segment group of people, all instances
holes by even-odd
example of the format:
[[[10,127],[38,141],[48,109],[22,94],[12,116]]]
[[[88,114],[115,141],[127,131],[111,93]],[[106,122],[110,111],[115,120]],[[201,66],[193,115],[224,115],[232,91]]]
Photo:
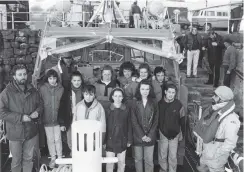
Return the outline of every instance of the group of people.
[[[177,151],[178,141],[181,140],[184,132],[184,123],[185,111],[180,101],[176,99],[177,87],[172,83],[167,83],[165,79],[165,70],[161,67],[156,67],[153,76],[149,64],[143,63],[139,67],[137,76],[134,64],[128,61],[123,63],[120,68],[119,76],[116,78],[113,68],[106,64],[101,70],[101,78],[92,84],[85,82],[81,73],[77,71],[70,72],[70,80],[65,79],[65,70],[61,73],[54,67],[46,70],[44,79],[41,85],[37,89],[27,82],[27,68],[23,65],[16,65],[13,69],[13,79],[2,92],[0,95],[0,118],[6,122],[6,131],[10,149],[12,155],[11,172],[31,172],[33,167],[33,153],[39,137],[39,125],[43,124],[44,126],[48,149],[51,159],[49,165],[52,168],[56,167],[55,160],[63,157],[61,131],[67,131],[67,144],[72,151],[71,126],[74,121],[83,120],[96,120],[102,122],[103,142],[107,157],[117,156],[119,160],[118,163],[118,171],[124,171],[125,167],[125,159],[127,147],[133,146],[136,171],[142,172],[145,165],[145,172],[153,172],[154,168],[153,159],[154,146],[159,134],[159,160],[162,171],[176,171],[177,163]],[[113,164],[107,164],[106,171],[113,172]],[[68,80],[69,84],[62,84]]]
[[[221,36],[212,29],[208,31],[207,37],[204,37],[199,34],[196,27],[193,26],[188,34],[183,31],[183,35],[176,40],[180,45],[181,51],[185,53],[187,57],[187,77],[194,77],[194,78],[198,77],[197,73],[197,69],[199,64],[199,58],[201,55],[205,57],[208,63],[208,69],[209,76],[208,81],[204,84],[209,84],[215,86],[213,87],[217,87],[220,85],[230,86],[230,81],[233,71],[237,66],[238,51],[236,49],[233,45],[233,41],[228,38],[223,39],[223,37]]]
[[[153,156],[155,143],[158,139],[158,160],[161,172],[176,172],[177,166],[177,156],[178,142],[183,139],[185,132],[185,109],[180,101],[176,99],[178,89],[173,82],[167,81],[164,68],[160,66],[156,67],[152,73],[148,63],[142,63],[136,71],[134,64],[128,61],[121,64],[118,78],[111,66],[106,65],[101,69],[100,78],[91,83],[84,82],[84,76],[77,70],[71,70],[70,56],[66,55],[66,57],[62,57],[62,61],[60,64],[60,69],[49,66],[45,73],[43,81],[37,89],[27,82],[27,68],[23,65],[15,65],[12,72],[13,79],[0,94],[0,119],[5,121],[7,137],[12,158],[11,169],[12,172],[31,172],[33,167],[33,154],[37,145],[40,132],[40,124],[44,125],[48,148],[51,159],[49,165],[52,168],[56,167],[55,160],[63,157],[63,144],[61,134],[62,130],[67,132],[67,144],[72,151],[71,126],[74,121],[85,120],[96,120],[102,122],[102,139],[107,157],[118,156],[118,171],[121,172],[125,170],[125,163],[126,151],[128,147],[132,146],[135,163],[136,172],[154,172]],[[233,111],[233,93],[227,86],[223,89],[215,92],[213,99],[215,103],[206,114],[206,116],[220,114],[227,116],[220,125],[215,140],[207,145],[201,162],[202,169],[209,168],[211,172],[214,172],[222,168],[227,161],[226,156],[234,147],[238,138],[237,135],[240,125],[238,117]],[[114,164],[106,164],[106,172],[112,172],[114,168]],[[218,150],[215,156],[210,156],[209,148]],[[217,154],[222,157],[221,161],[216,159]]]

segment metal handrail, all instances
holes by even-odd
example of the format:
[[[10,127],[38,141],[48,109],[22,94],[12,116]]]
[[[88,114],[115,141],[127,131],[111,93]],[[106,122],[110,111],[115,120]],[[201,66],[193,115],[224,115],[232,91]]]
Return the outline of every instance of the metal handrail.
[[[20,23],[35,22],[33,23],[45,22],[44,20],[42,21],[27,20],[25,21],[26,20],[20,21],[16,21],[14,17],[15,14],[29,14],[27,15],[33,14],[37,14],[43,17],[44,18],[45,18],[49,15],[54,14],[51,12],[44,12],[32,11],[30,12],[0,12],[0,23],[12,23],[12,28],[13,30],[15,26],[13,25],[16,23]],[[86,14],[90,14],[90,12],[83,11],[81,12],[74,12],[70,11],[72,12],[57,12],[56,14],[62,14],[62,16],[61,20],[64,21],[64,16],[68,14],[79,14],[83,15]],[[6,21],[2,20],[1,21],[2,17],[6,16],[11,15],[11,19],[10,21],[4,20]],[[74,20],[70,21],[71,23],[74,22],[81,22],[81,20]],[[125,16],[126,19],[129,19],[129,16]],[[56,18],[57,20],[57,17],[53,17]],[[124,11],[126,11],[125,9]],[[55,14],[55,12],[53,13]],[[97,24],[96,22],[95,24]]]
[[[241,79],[243,80],[244,77],[242,72],[240,72],[240,71],[235,69],[234,71],[237,76]]]

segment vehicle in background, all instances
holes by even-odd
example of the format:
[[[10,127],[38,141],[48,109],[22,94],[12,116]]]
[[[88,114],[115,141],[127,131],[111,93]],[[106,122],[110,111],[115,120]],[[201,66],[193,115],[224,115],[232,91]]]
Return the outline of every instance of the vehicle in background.
[[[192,20],[192,24],[198,27],[199,28],[203,28],[203,30],[206,26],[208,31],[210,28],[221,29],[227,29],[228,27],[228,21],[230,17],[230,12],[229,14],[228,10],[221,9],[217,9],[211,8],[212,9],[197,10],[193,13]],[[207,27],[206,25],[207,23]]]

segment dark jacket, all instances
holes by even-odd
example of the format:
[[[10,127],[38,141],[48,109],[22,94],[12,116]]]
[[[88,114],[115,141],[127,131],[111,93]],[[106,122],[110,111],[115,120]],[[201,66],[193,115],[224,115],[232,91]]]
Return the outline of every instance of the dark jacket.
[[[173,139],[183,130],[184,133],[184,121],[183,117],[185,117],[185,111],[183,106],[180,101],[176,99],[173,102],[167,103],[163,97],[162,100],[158,103],[159,111],[159,129],[163,135],[169,139],[169,140]]]
[[[194,36],[192,33],[187,33],[189,34],[186,34],[184,41],[185,41],[184,44],[184,48],[187,50],[191,51],[193,46]],[[199,34],[195,35],[197,36],[198,46],[199,44],[199,50],[203,49],[202,48],[202,38]]]
[[[132,16],[134,14],[140,14],[141,16],[141,10],[139,6],[135,4],[132,4],[131,9]]]
[[[119,87],[119,82],[118,84],[117,80],[113,80],[107,85],[106,85],[100,80],[98,80],[94,85],[96,88],[96,95],[97,99],[102,105],[105,110],[108,109],[110,104],[109,99],[110,94],[114,88]]]
[[[39,115],[39,118],[42,114],[43,110],[43,103],[41,98],[37,90],[31,85],[27,85],[27,88],[25,92],[21,90],[18,86],[15,81],[11,81],[2,92],[0,95],[0,119],[5,121],[6,122],[6,126],[7,138],[12,141],[19,141],[28,140],[32,138],[37,135],[38,131],[38,123],[33,121],[29,122],[22,122],[22,119],[23,115],[30,115],[35,111],[37,111]]]
[[[207,49],[208,53],[208,60],[210,64],[219,64],[219,66],[222,62],[222,52],[224,48],[223,40],[221,36],[216,33],[215,34],[215,38],[210,38],[210,36],[208,36],[208,37],[204,42],[204,47]],[[215,42],[217,43],[217,46],[213,46],[212,43]]]
[[[186,37],[187,36],[180,36],[176,38],[176,40],[180,47],[180,53],[182,53],[184,49],[184,45]]]
[[[123,76],[122,77],[118,77],[118,81],[121,88],[125,89],[127,86],[133,82],[132,79],[132,77],[128,79]]]
[[[61,82],[62,80],[62,85],[64,88],[65,89],[69,88],[71,77],[71,73],[75,71],[77,71],[77,69],[76,65],[74,61],[73,60],[68,68],[67,66],[63,60],[60,61],[60,65],[62,70],[62,73],[60,73],[58,66],[58,61],[59,61],[57,57],[52,56],[48,56],[45,60],[42,61],[43,65],[41,66],[43,66],[41,70],[41,75],[40,79],[44,77],[46,72],[50,69],[53,69],[57,71],[59,75]],[[41,81],[41,85],[43,82],[44,81]]]
[[[156,135],[158,123],[158,106],[156,101],[155,100],[151,100],[149,99],[147,103],[145,109],[142,102],[143,101],[140,101],[134,100],[131,109],[131,115],[133,139],[133,145],[136,146],[151,146],[155,144],[156,139]],[[151,138],[151,142],[147,143],[142,141],[142,137],[145,136],[145,135]]]
[[[59,110],[58,115],[58,121],[61,126],[65,126],[67,130],[69,129],[71,125],[73,120],[72,105],[72,90],[70,86],[68,89],[65,89],[63,94],[61,98]],[[82,92],[81,90],[80,98],[81,96],[81,101],[83,98]],[[82,89],[82,87],[80,88]]]
[[[132,137],[131,118],[130,111],[128,107],[123,104],[122,104],[120,108],[116,108],[113,104],[111,104],[109,109],[106,110],[106,127],[107,125],[106,134],[106,150],[110,152],[119,153],[123,152],[127,147],[127,143],[131,144],[132,142]]]
[[[64,61],[61,60],[60,65],[61,63],[62,74],[61,72],[62,85],[65,89],[69,88],[71,79],[71,76],[72,72],[76,71],[78,69],[75,66],[74,62],[71,63],[69,68],[68,66],[67,68],[67,66]]]
[[[134,97],[136,92],[137,87],[139,84],[139,82],[135,81],[134,81],[130,83],[125,89],[126,100],[133,100]],[[151,78],[147,79],[151,82],[156,98],[157,101],[160,101],[162,97],[162,90],[159,83]]]
[[[59,84],[56,86],[55,87],[50,85],[49,83],[46,83],[40,87],[40,94],[43,100],[44,104],[44,112],[42,117],[42,121],[45,126],[54,126],[59,124],[57,119],[58,117],[58,110],[60,105],[60,101],[63,93],[64,92],[64,88]]]

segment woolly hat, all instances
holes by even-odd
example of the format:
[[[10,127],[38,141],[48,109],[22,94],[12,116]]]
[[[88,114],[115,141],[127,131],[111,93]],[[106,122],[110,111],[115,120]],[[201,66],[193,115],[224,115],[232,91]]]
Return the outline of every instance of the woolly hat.
[[[233,92],[229,87],[225,86],[219,86],[218,89],[217,87],[215,91],[214,91],[217,96],[221,98],[220,99],[224,101],[228,101],[233,100],[234,96]]]

